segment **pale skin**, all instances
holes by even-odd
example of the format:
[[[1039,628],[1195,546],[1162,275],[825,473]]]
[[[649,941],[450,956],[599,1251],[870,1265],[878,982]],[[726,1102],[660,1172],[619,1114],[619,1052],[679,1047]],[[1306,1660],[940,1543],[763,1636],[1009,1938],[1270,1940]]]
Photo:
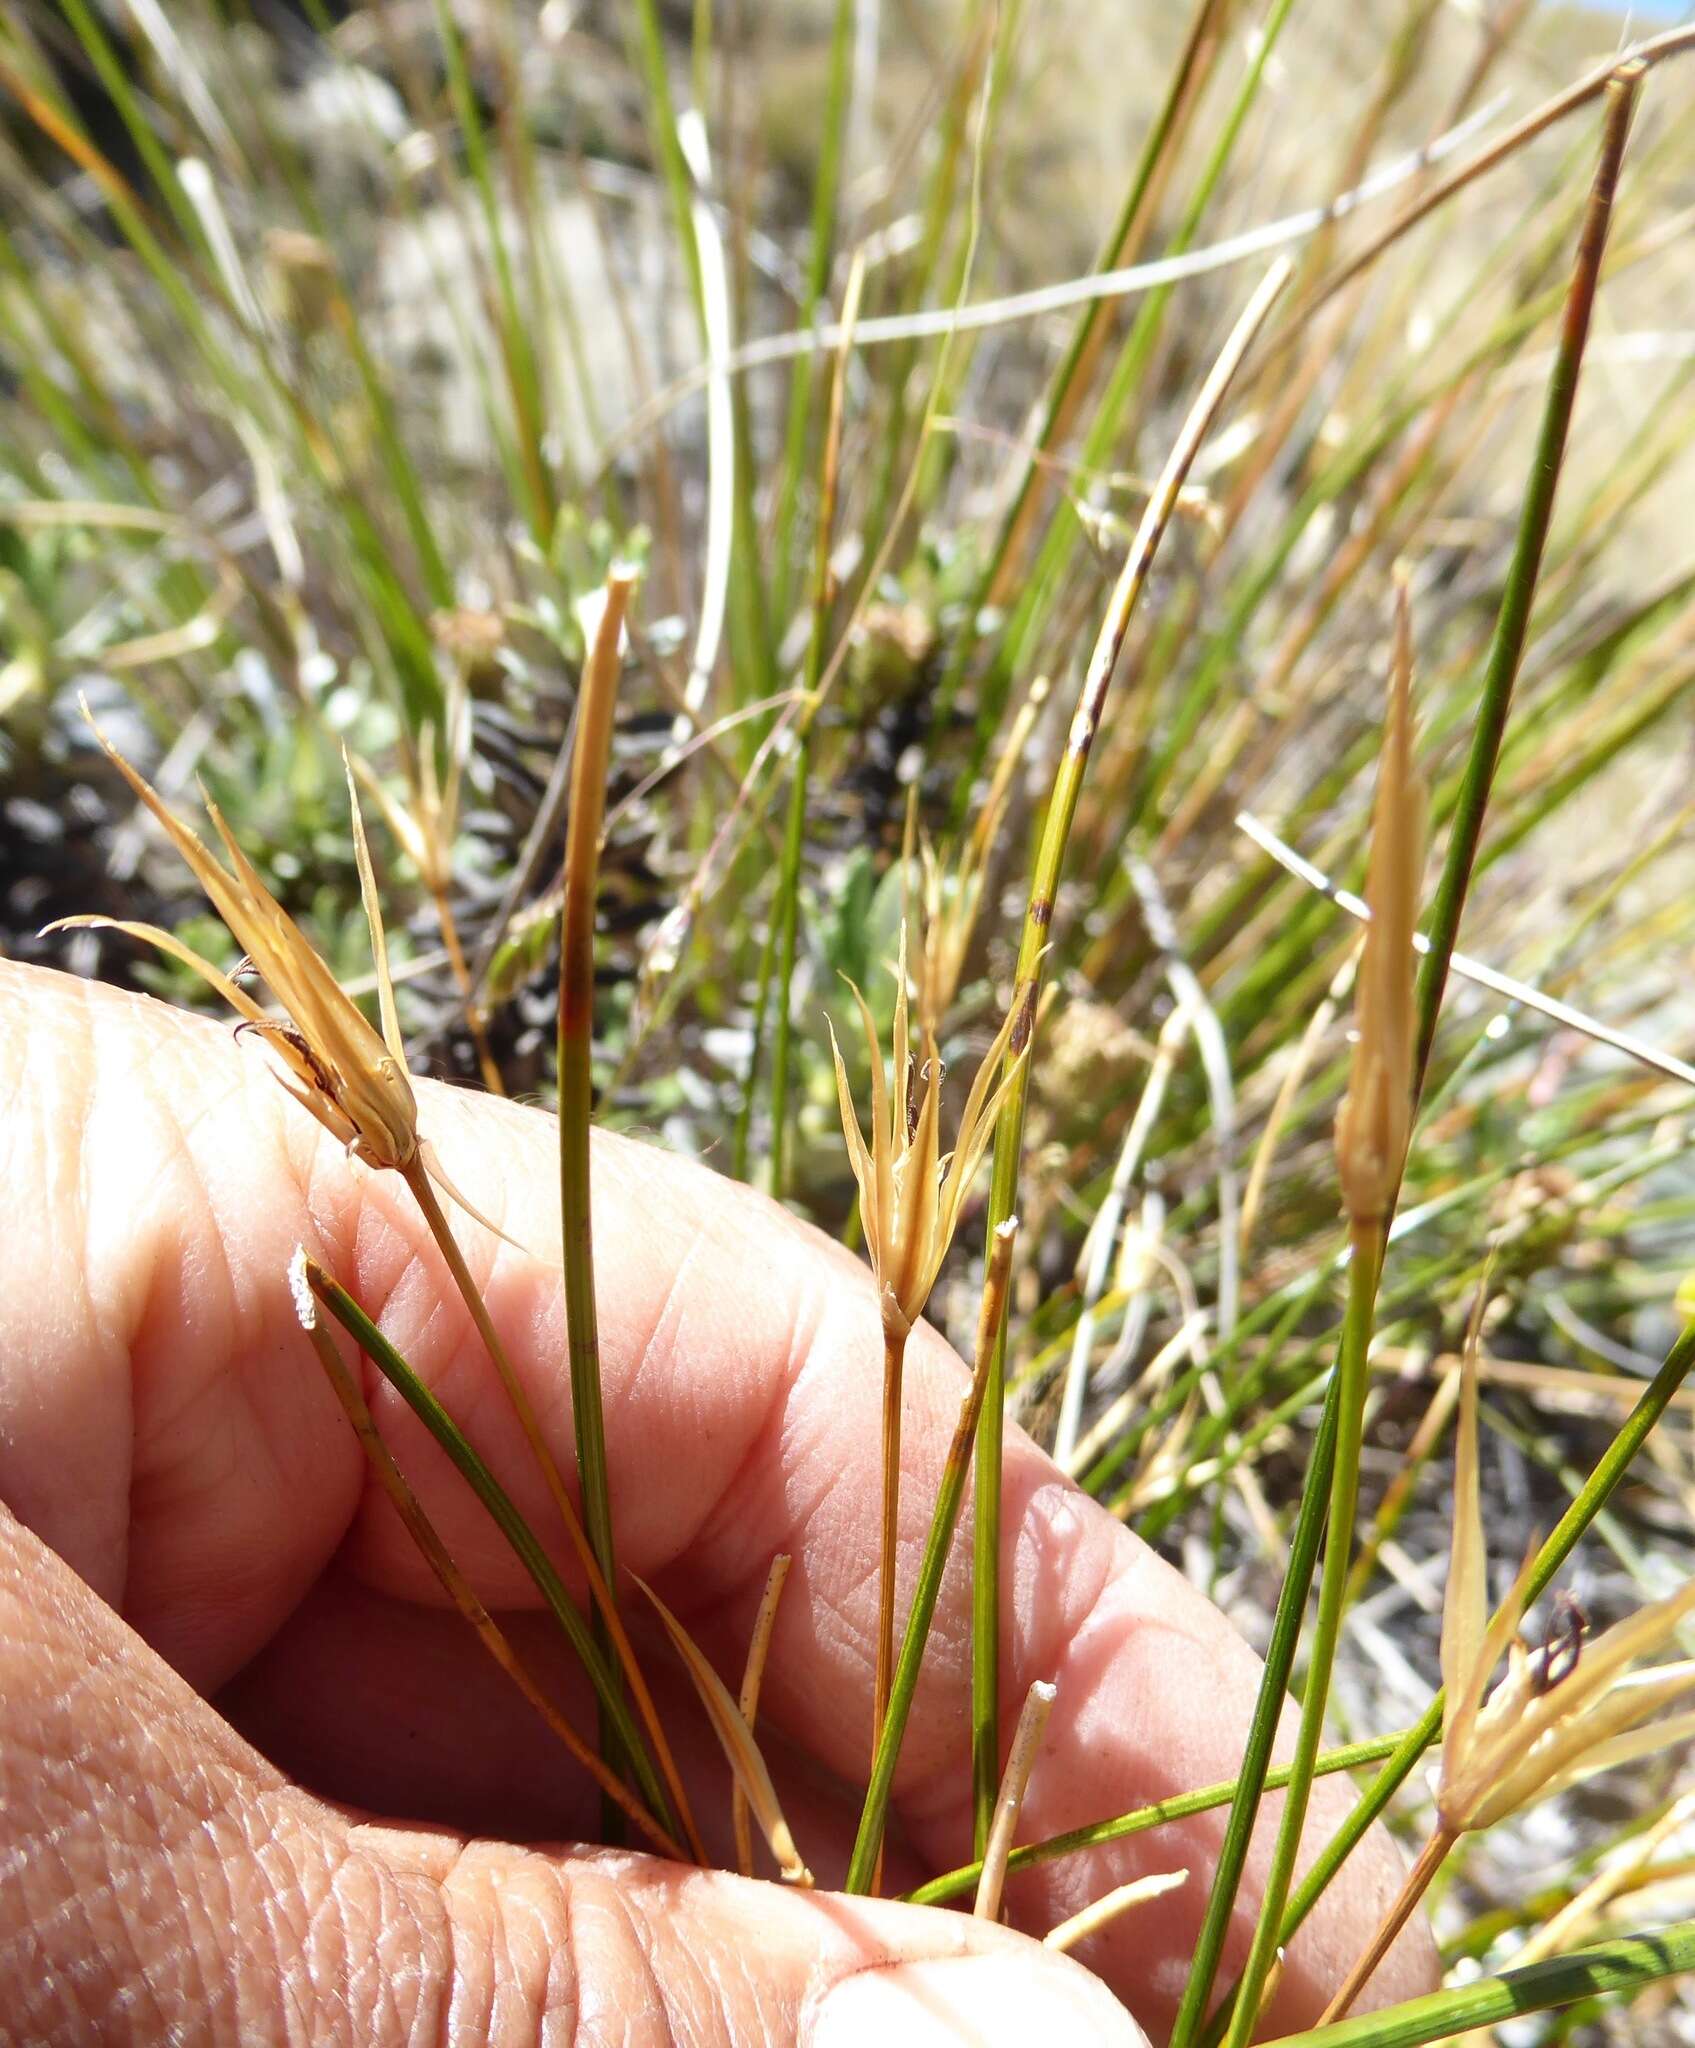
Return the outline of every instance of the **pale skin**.
[[[34,2041],[629,2042],[689,2048],[950,2040],[1156,2041],[1175,2009],[1222,1823],[1214,1813],[1014,1878],[1006,1899],[1016,1933],[947,1913],[692,1872],[628,1849],[594,1850],[595,1795],[452,1612],[375,1486],[290,1308],[285,1270],[299,1242],[355,1292],[456,1414],[543,1531],[547,1496],[404,1186],[348,1160],[272,1080],[262,1047],[143,999],[0,963],[4,1247],[0,1281],[0,2036]],[[651,1580],[734,1684],[772,1554],[795,1557],[771,1647],[760,1730],[801,1849],[825,1886],[846,1869],[869,1725],[877,1616],[879,1318],[869,1276],[839,1249],[760,1198],[652,1146],[605,1138],[595,1148],[595,1214],[607,1428],[621,1564]],[[1006,1699],[1047,1677],[1059,1691],[1021,1829],[1029,1840],[1233,1773],[1253,1695],[1255,1659],[1207,1603],[1011,1430],[1006,1444]],[[421,1084],[419,1114],[453,1181],[532,1253],[463,1222],[462,1241],[557,1452],[570,1463],[552,1122],[537,1112]],[[969,1587],[955,1556],[897,1783],[885,1885],[903,1888],[967,1855]],[[583,1729],[594,1717],[509,1553],[398,1401],[364,1369],[374,1413],[450,1547]],[[1295,1943],[1265,2031],[1310,2025],[1400,1883],[1396,1851],[1374,1838]],[[951,1349],[921,1326],[907,1350],[901,1541],[903,1610],[965,1376]],[[712,1853],[731,1861],[726,1772],[689,1692],[626,1583],[628,1605]],[[1089,1972],[1028,1939],[1134,1875],[1188,1866],[1192,1880],[1084,1945]],[[1411,1997],[1434,1982],[1429,1936],[1415,1926],[1386,1961],[1363,2003]],[[1225,1967],[1241,1961],[1270,1826],[1259,1834]],[[1332,1779],[1315,1796],[1310,1847],[1341,1819],[1353,1795]]]

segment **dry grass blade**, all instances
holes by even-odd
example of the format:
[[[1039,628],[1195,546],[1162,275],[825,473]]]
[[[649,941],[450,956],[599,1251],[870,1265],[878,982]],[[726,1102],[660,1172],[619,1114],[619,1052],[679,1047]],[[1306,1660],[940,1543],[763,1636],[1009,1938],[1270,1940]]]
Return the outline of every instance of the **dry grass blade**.
[[[799,1855],[761,1753],[736,1702],[692,1638],[651,1587],[637,1577],[636,1582],[653,1605],[688,1672],[719,1741],[785,1881],[809,1888],[814,1880]]]
[[[289,1267],[289,1283],[295,1311],[366,1455],[369,1464],[415,1544],[446,1593],[492,1657],[574,1759],[662,1854],[679,1862],[688,1860],[683,1850],[607,1766],[538,1687],[452,1557],[382,1439],[362,1392],[318,1314],[318,1305],[307,1278],[305,1250],[299,1249]]]
[[[783,1552],[773,1559],[753,1626],[738,1704],[742,1717],[750,1732],[756,1729],[759,1694],[780,1598],[792,1563],[791,1555]],[[737,1868],[743,1876],[753,1876],[753,1862],[749,1807],[746,1793],[738,1774],[732,1790],[732,1826],[737,1852]]]
[[[1067,1951],[1111,1923],[1125,1911],[1174,1891],[1187,1883],[1189,1872],[1184,1869],[1172,1872],[1152,1874],[1119,1886],[1048,1931],[1043,1937],[1043,1945],[1056,1950]]]
[[[1025,1794],[1058,1689],[1052,1682],[1038,1680],[1031,1685],[1020,1713],[999,1790],[973,1906],[973,1917],[995,1920],[999,1918],[1007,1866]]]
[[[611,1494],[606,1454],[592,1236],[590,1143],[594,1006],[595,916],[601,833],[627,610],[635,584],[634,571],[617,566],[608,572],[579,687],[565,856],[556,1035],[562,1253],[572,1414],[586,1534],[609,1596],[602,1613],[614,1617],[617,1584]]]

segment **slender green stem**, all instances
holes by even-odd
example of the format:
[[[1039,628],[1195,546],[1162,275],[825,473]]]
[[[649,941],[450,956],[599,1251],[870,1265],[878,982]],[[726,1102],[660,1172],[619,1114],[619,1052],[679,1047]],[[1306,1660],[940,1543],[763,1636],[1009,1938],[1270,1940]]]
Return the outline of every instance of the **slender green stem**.
[[[1127,1813],[1012,1849],[1008,1859],[1009,1874],[1168,1825],[1230,1803],[1238,1782],[1232,1779],[1162,1800]],[[1366,1740],[1327,1752],[1318,1759],[1314,1775],[1329,1776],[1383,1760],[1393,1754],[1404,1737],[1395,1735]],[[973,1890],[982,1870],[980,1859],[934,1877],[904,1896],[912,1904],[940,1903]],[[1290,1766],[1280,1766],[1266,1774],[1266,1790],[1277,1790],[1288,1782]]]
[[[1107,609],[1082,685],[1038,846],[1016,971],[1016,983],[1025,993],[1006,1057],[1019,1063],[997,1123],[989,1208],[989,1243],[1015,1210],[1030,1064],[1026,1058],[1038,1012],[1041,970],[1082,780],[1126,631],[1189,469],[1221,405],[1244,354],[1291,271],[1285,259],[1272,267],[1255,291],[1201,388],[1151,496]],[[986,1845],[999,1783],[999,1609],[1005,1326],[993,1348],[977,1442],[974,1549],[972,1708],[973,1802],[977,1852]]]
[[[810,325],[827,290],[833,257],[844,142],[849,107],[856,0],[836,0],[818,163],[813,189],[810,250],[802,296],[797,308],[799,326]],[[792,374],[783,471],[775,523],[770,608],[780,636],[788,613],[800,479],[805,465],[817,367],[814,355],[796,360]]]
[[[977,645],[976,622],[1007,576],[1036,503],[1044,463],[1072,421],[1086,375],[1094,363],[1111,318],[1111,301],[1098,301],[1083,308],[1050,387],[1035,443],[1027,456],[964,619],[938,690],[937,721],[947,718]],[[1098,270],[1129,262],[1146,220],[1156,180],[1181,130],[1181,118],[1206,70],[1230,0],[1197,0],[1185,47],[1137,163],[1116,220],[1096,266]]]
[[[1347,1308],[1338,1355],[1335,1381],[1337,1424],[1320,1595],[1293,1764],[1253,1941],[1237,1993],[1228,2048],[1241,2048],[1256,2025],[1277,1951],[1280,1925],[1302,1839],[1344,1613],[1357,1504],[1368,1352],[1385,1244],[1383,1228],[1366,1226],[1353,1232]]]
[[[492,1658],[513,1681],[533,1709],[602,1791],[666,1855],[683,1862],[687,1857],[630,1790],[608,1768],[533,1679],[451,1555],[377,1429],[361,1389],[317,1313],[315,1300],[308,1286],[295,1305],[321,1364],[375,1475],[419,1551],[460,1614],[468,1622]]]
[[[606,1456],[592,1239],[590,1150],[595,916],[600,839],[621,657],[621,636],[635,576],[617,568],[607,575],[603,610],[582,673],[578,701],[564,876],[557,1026],[558,1120],[564,1284],[573,1421],[585,1530],[612,1600],[616,1601],[616,1569],[610,1487]]]
[[[958,1525],[968,1471],[994,1353],[1004,1321],[1016,1221],[1010,1218],[996,1233],[984,1285],[973,1374],[949,1449],[897,1663],[888,1692],[886,1711],[879,1714],[872,1772],[845,1886],[848,1893],[870,1890],[880,1858],[889,1798],[947,1561]],[[967,1876],[957,1873],[960,1891],[975,1883],[980,1863]]]
[[[1314,1439],[1284,1577],[1265,1654],[1265,1664],[1205,1914],[1172,2035],[1173,2048],[1182,2048],[1194,2039],[1204,2017],[1234,1911],[1235,1899],[1254,1829],[1261,1794],[1268,1783],[1270,1761],[1324,1529],[1339,1417],[1339,1378],[1333,1374],[1317,1434]]]
[[[509,391],[528,521],[537,543],[545,549],[550,543],[555,498],[544,452],[545,426],[541,383],[530,338],[530,323],[520,305],[481,119],[454,13],[446,0],[435,0],[434,14],[452,100],[472,182],[477,191],[494,270],[498,304],[498,340]]]
[[[1651,1934],[1624,1937],[1455,1989],[1436,1993],[1382,2011],[1280,2038],[1273,2048],[1420,2048],[1518,2017],[1601,1996],[1626,1996],[1651,1984],[1695,1968],[1695,1922],[1684,1922]]]
[[[1013,673],[1031,657],[1081,533],[1080,522],[1070,515],[1054,520],[1023,583],[1020,599],[983,688],[975,751],[979,759],[990,745]],[[1143,381],[1173,289],[1169,284],[1151,291],[1141,302],[1104,391],[1092,415],[1078,460],[1087,467],[1107,467],[1124,436],[1124,417],[1132,396]],[[1180,253],[1192,243],[1233,154],[1248,115],[1260,91],[1269,62],[1295,0],[1274,0],[1254,43],[1250,60],[1232,103],[1214,136],[1213,144],[1183,216],[1165,249],[1168,254]]]
[[[1491,744],[1484,727],[1497,708],[1503,720],[1523,642],[1523,617],[1515,640],[1498,634],[1503,663],[1489,666],[1478,738],[1467,772],[1469,828],[1452,831],[1435,902],[1445,908],[1429,920],[1430,944],[1416,990],[1415,1101],[1422,1091],[1448,971],[1498,754],[1498,734]],[[1289,1635],[1275,1625],[1255,1710],[1254,1730],[1266,1739],[1251,1742],[1232,1816],[1173,2037],[1173,2048],[1190,2048],[1209,2005],[1260,1796],[1271,1728],[1277,1723],[1292,1671],[1298,1630]],[[1504,598],[1528,615],[1564,444],[1564,429],[1552,440],[1545,426],[1526,500],[1542,505],[1539,520],[1522,522]],[[1569,321],[1550,387],[1550,414],[1555,390],[1563,390],[1566,420],[1575,390],[1575,366],[1563,363],[1569,347],[1581,351],[1604,243],[1586,221],[1568,298],[1582,309],[1581,322]],[[1603,226],[1616,182],[1617,160],[1611,151],[1624,140],[1617,113],[1611,110],[1591,202],[1591,216],[1600,194]],[[1310,1587],[1314,1559],[1296,1544],[1280,1600],[1278,1622],[1291,1610],[1298,1618]],[[1316,1442],[1302,1501],[1301,1526],[1308,1524],[1308,1506],[1330,1491],[1334,1436],[1328,1446]],[[1333,1431],[1337,1393],[1334,1382],[1325,1415]],[[1543,474],[1542,460],[1554,453],[1554,474]]]
[[[836,356],[822,459],[813,580],[811,624],[805,672],[805,697],[797,719],[795,757],[777,898],[778,950],[772,1064],[771,1192],[780,1199],[787,1189],[789,1101],[792,1046],[792,986],[798,939],[800,876],[804,849],[811,753],[811,729],[819,700],[834,592],[830,560],[838,487],[846,372],[863,271],[856,261],[845,296],[842,345]]]
[[[1590,191],[1515,544],[1483,678],[1472,745],[1451,826],[1449,855],[1429,916],[1430,949],[1420,974],[1421,1024],[1416,1056],[1420,1071],[1429,1062],[1448,959],[1454,947],[1524,647],[1564,457],[1623,156],[1644,67],[1624,66],[1607,87],[1600,156]]]
[[[1662,1415],[1695,1366],[1695,1324],[1678,1339],[1579,1494],[1541,1548],[1530,1583],[1529,1600],[1543,1592],[1607,1504]],[[1404,1736],[1354,1810],[1317,1859],[1292,1898],[1281,1929],[1281,1940],[1287,1944],[1373,1823],[1440,1734],[1445,1694],[1439,1690],[1422,1719]]]
[[[314,1297],[336,1318],[401,1395],[472,1488],[531,1579],[588,1674],[606,1718],[613,1724],[652,1811],[669,1827],[672,1819],[665,1793],[612,1666],[547,1555],[514,1503],[429,1389],[346,1290],[308,1260],[305,1275]]]
[[[781,892],[773,901],[755,973],[749,1049],[742,1095],[733,1131],[730,1173],[733,1180],[746,1181],[749,1177],[753,1115],[765,1037],[779,933]]]

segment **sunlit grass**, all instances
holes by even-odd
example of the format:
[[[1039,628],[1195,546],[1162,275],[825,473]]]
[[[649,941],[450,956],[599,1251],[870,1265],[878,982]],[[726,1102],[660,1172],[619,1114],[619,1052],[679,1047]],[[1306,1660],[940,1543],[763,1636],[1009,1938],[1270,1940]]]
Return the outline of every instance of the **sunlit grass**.
[[[666,1851],[700,1847],[628,1636],[599,1406],[588,1200],[590,1116],[731,1164],[870,1256],[891,1348],[877,1706],[852,1888],[873,1888],[902,1732],[974,1460],[976,1648],[969,1746],[977,1857],[920,1896],[977,1889],[1013,1730],[997,1696],[1000,1443],[1009,1415],[1059,1447],[1084,1486],[1259,1626],[1269,1675],[1237,1779],[1044,1845],[995,1841],[989,1874],[1227,1807],[1177,2039],[1245,2038],[1286,1943],[1373,1817],[1431,1836],[1413,1772],[1443,1725],[1436,1638],[1407,1587],[1442,1583],[1454,1428],[1488,1516],[1556,1522],[1521,1591],[1534,1599],[1583,1533],[1615,1608],[1658,1614],[1692,1500],[1677,1288],[1691,1268],[1688,709],[1695,700],[1695,561],[1673,505],[1695,471],[1682,31],[1621,77],[1611,39],[1517,6],[1492,18],[1409,0],[1370,29],[1327,1],[1194,0],[1170,26],[1171,67],[1128,112],[1119,190],[1081,158],[1056,205],[1043,107],[1128,60],[1053,45],[1043,9],[965,0],[927,51],[886,19],[868,70],[841,0],[809,52],[730,10],[697,9],[689,47],[641,0],[618,47],[549,8],[316,21],[300,78],[205,0],[118,27],[82,0],[0,6],[0,769],[19,848],[7,946],[195,1001],[209,978],[311,1109],[371,1166],[408,1177],[501,1376],[516,1384],[429,1180],[409,1075],[425,1069],[559,1103],[581,1513],[528,1419],[591,1600],[585,1613],[449,1416],[429,1423],[527,1564],[597,1687],[609,1804]],[[1494,1967],[1596,1930],[1602,1852],[1674,1805],[1657,1778],[1625,1819],[1574,1806],[1572,1853],[1518,1900],[1464,1826],[1439,1818],[1449,1950]],[[891,1564],[905,1333],[927,1311],[975,1360],[910,1614],[897,1613]],[[1241,1994],[1207,2018],[1261,1792],[1306,1790],[1340,1758],[1378,1768],[1346,1830],[1298,1883],[1288,1823]],[[1407,2042],[1683,1968],[1687,1929],[1653,1953],[1623,1941],[1327,2038]],[[231,868],[164,824],[264,984],[251,984],[72,709],[81,689],[175,816],[205,782]],[[671,1630],[736,1773],[738,1833],[803,1872],[757,1751],[758,1643],[741,1705]],[[530,1684],[392,1467],[338,1355],[319,1349],[377,1474],[486,1649]],[[432,1397],[323,1275],[314,1294],[419,1410]],[[1491,1256],[1481,1416],[1452,1359]],[[1294,1770],[1271,1769],[1271,1730],[1291,1685],[1307,1704]],[[381,814],[374,853],[347,819],[345,755]],[[1413,764],[1428,791],[1432,891],[1421,891]],[[1030,275],[1026,215],[1051,224]],[[163,967],[126,941],[162,928]]]

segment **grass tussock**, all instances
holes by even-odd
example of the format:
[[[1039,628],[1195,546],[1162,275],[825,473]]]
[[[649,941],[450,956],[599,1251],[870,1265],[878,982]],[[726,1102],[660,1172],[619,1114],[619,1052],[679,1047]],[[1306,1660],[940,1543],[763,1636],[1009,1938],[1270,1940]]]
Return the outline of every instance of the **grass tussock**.
[[[588,1128],[641,1128],[762,1184],[867,1254],[884,1305],[884,1504],[876,1699],[851,1890],[878,1886],[888,1801],[944,1565],[969,1540],[976,1610],[970,1739],[975,1859],[916,1894],[996,1910],[1006,1873],[1215,1806],[1225,1814],[1216,1866],[1132,1886],[1051,1933],[1061,1946],[1176,1882],[1206,1890],[1177,2048],[1250,2037],[1288,1940],[1379,1816],[1426,1846],[1398,1913],[1430,1891],[1453,1976],[1417,2011],[1342,2020],[1373,1957],[1335,1986],[1333,2044],[1431,2040],[1529,2012],[1524,2041],[1607,2040],[1692,2021],[1682,1662],[1689,1606],[1690,1091],[1695,563],[1678,509],[1695,478],[1695,356],[1688,333],[1689,29],[1616,49],[1616,25],[1514,5],[1185,0],[1143,63],[1140,14],[971,1],[860,31],[854,0],[804,26],[700,7],[685,41],[658,7],[366,9],[273,33],[201,0],[163,13],[0,0],[0,940],[10,952],[233,1008],[297,1099],[368,1165],[405,1178],[521,1419],[590,1598],[582,1609],[496,1475],[334,1275],[300,1271],[299,1314],[381,1484],[453,1602],[637,1837],[675,1857],[705,1856],[642,1661],[679,1656],[732,1768],[739,1863],[809,1882],[756,1739],[777,1560],[738,1699],[666,1609],[621,1586],[599,1398]],[[1001,1441],[1009,1416],[1225,1604],[1266,1655],[1266,1681],[1235,1779],[1041,1844],[1015,1839],[1044,1705],[998,1698]],[[410,1080],[422,1071],[557,1105],[580,1518],[458,1248]],[[596,1736],[563,1720],[440,1542],[364,1407],[331,1321],[420,1416],[516,1554],[595,1688]],[[909,1613],[894,1598],[903,1354],[926,1312],[974,1359]],[[1222,1963],[1256,1811],[1286,1793],[1262,1915],[1238,1982]],[[1335,1770],[1362,1772],[1353,1818],[1296,1879],[1309,1789]],[[1272,1768],[1272,1730],[1292,1688],[1302,1701],[1294,1763]],[[177,815],[198,780],[225,859]],[[1115,145],[1095,149],[1086,115],[1110,75]],[[1582,1592],[1526,1620],[1575,1553]],[[1529,1561],[1496,1586],[1483,1525]]]

